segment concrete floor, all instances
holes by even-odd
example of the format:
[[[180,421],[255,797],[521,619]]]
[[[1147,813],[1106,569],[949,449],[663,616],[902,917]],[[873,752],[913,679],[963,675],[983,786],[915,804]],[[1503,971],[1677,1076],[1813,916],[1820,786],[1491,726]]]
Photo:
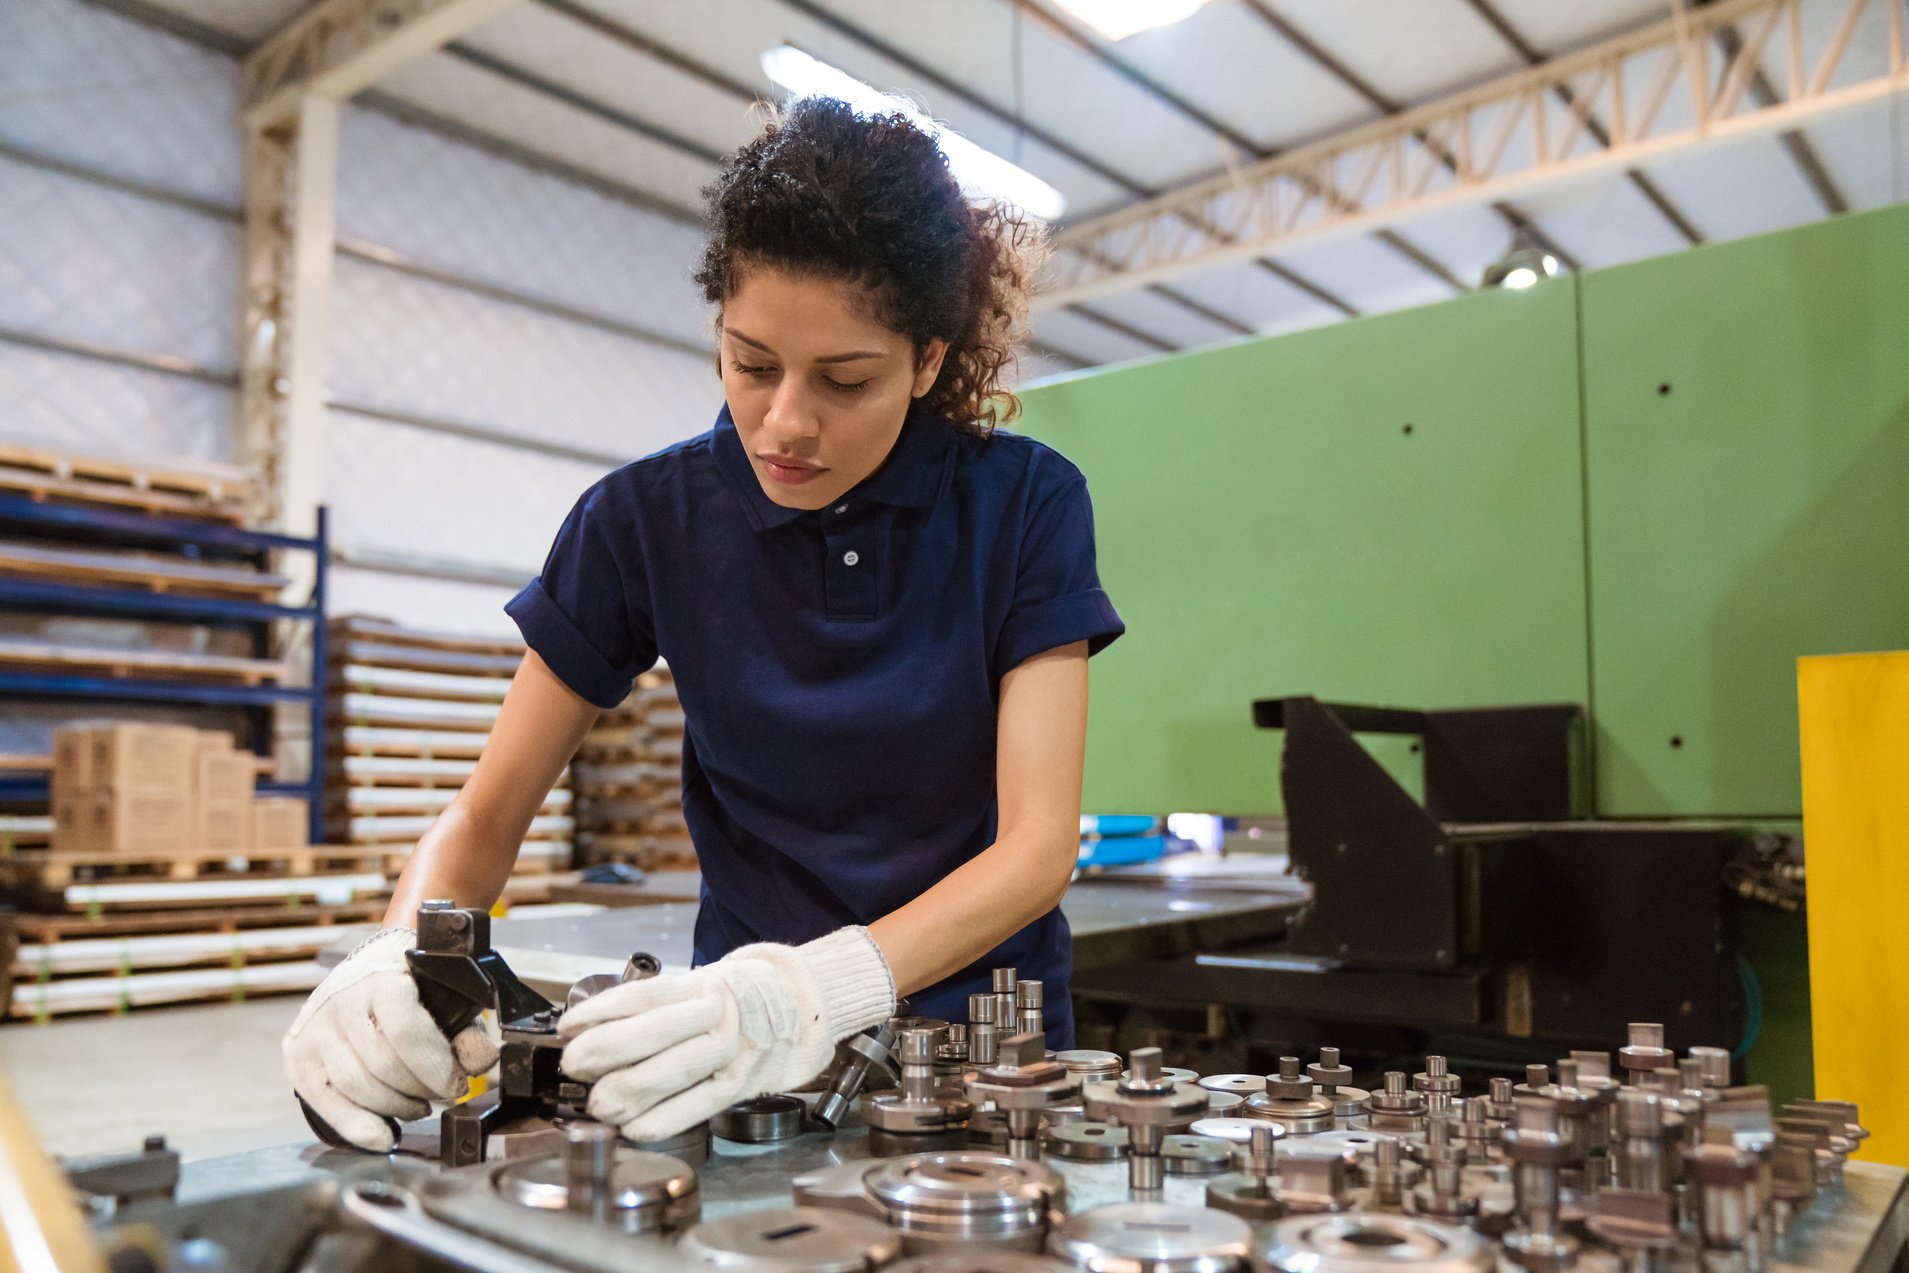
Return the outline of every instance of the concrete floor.
[[[304,1000],[300,994],[231,1003],[137,1010],[123,1017],[86,1017],[35,1025],[14,1022],[0,1027],[0,1063],[48,1153],[65,1156],[136,1150],[146,1135],[161,1134],[189,1160],[311,1138],[280,1068],[279,1041]]]

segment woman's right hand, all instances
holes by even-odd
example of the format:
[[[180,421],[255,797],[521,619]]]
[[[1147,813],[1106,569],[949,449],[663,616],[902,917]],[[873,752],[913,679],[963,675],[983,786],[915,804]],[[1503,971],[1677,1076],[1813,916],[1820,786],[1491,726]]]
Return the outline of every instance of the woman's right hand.
[[[411,929],[385,928],[358,947],[317,986],[283,1039],[282,1050],[286,1075],[297,1094],[344,1139],[372,1152],[389,1152],[394,1140],[385,1118],[409,1120],[425,1117],[431,1100],[450,1101],[462,1093],[468,1077],[488,1071],[498,1060],[498,1048],[479,1021],[448,1040],[421,1002],[404,956],[417,939]]]

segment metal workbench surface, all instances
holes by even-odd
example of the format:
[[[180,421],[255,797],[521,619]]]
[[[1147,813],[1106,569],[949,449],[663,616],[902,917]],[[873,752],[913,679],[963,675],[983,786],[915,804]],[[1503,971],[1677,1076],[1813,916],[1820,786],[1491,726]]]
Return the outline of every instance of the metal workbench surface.
[[[1145,954],[1157,956],[1268,938],[1277,934],[1298,900],[1291,889],[1274,886],[1252,889],[1164,879],[1081,879],[1070,887],[1061,905],[1074,933],[1076,967],[1088,967]],[[619,971],[633,950],[648,951],[668,970],[686,969],[691,963],[695,905],[677,902],[609,909],[586,915],[496,920],[491,941],[520,976],[546,994],[557,993],[585,975]]]

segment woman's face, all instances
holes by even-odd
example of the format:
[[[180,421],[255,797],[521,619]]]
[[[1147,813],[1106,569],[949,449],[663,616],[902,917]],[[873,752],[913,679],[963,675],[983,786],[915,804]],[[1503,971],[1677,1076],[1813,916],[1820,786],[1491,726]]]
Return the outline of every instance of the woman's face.
[[[765,494],[780,506],[812,510],[828,506],[877,469],[896,443],[912,399],[929,392],[940,370],[947,342],[932,341],[919,365],[910,339],[872,319],[861,291],[841,281],[761,267],[744,270],[737,288],[724,304],[719,337],[723,385],[733,421]]]

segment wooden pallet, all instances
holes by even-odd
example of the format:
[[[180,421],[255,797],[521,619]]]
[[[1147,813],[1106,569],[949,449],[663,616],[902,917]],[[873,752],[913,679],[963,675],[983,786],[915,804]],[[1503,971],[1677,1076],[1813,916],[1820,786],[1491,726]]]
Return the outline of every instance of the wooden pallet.
[[[335,643],[332,652],[333,659],[342,664],[465,676],[490,676],[508,679],[514,675],[521,663],[521,655],[447,650],[361,638],[346,638]]]
[[[81,974],[144,971],[209,964],[237,965],[295,958],[311,958],[344,935],[339,925],[314,925],[257,927],[226,932],[161,934],[123,937],[75,938],[48,943],[23,942],[15,953],[12,968],[16,983],[50,983],[54,978]]]
[[[468,731],[487,734],[496,721],[498,710],[496,703],[446,702],[424,699],[353,693],[334,693],[328,697],[329,720],[352,727],[412,728],[429,731]]]
[[[326,781],[329,788],[398,787],[461,788],[475,772],[476,759],[441,759],[404,756],[345,755],[330,758],[327,768]]]
[[[118,461],[66,456],[0,443],[0,488],[22,493],[39,502],[67,503],[134,510],[155,515],[241,525],[248,519],[247,496],[250,481],[242,471],[223,467],[184,469],[177,466],[147,466]]]
[[[6,1007],[10,1019],[45,1021],[52,1017],[86,1013],[122,1015],[135,1007],[193,1002],[236,1001],[267,994],[305,993],[316,987],[330,970],[310,959],[228,968],[191,969],[112,976],[63,978],[42,984],[15,981]]]
[[[372,862],[382,868],[382,854],[353,846],[324,845],[276,849],[250,849],[238,854],[225,850],[181,849],[162,853],[128,854],[111,851],[20,850],[0,858],[0,876],[18,887],[34,886],[43,891],[59,890],[75,880],[104,878],[185,880],[247,878],[262,875],[306,876],[329,870],[357,870]]]
[[[385,847],[415,843],[436,821],[435,815],[417,816],[387,816],[369,815],[349,819],[349,835],[338,837],[349,844]],[[539,815],[532,819],[526,838],[530,840],[568,839],[573,831],[573,819],[564,815]]]
[[[176,679],[253,686],[284,681],[288,667],[281,661],[159,650],[132,650],[7,639],[0,641],[0,668],[24,668],[87,673],[125,679]]]
[[[160,593],[227,599],[274,601],[290,582],[288,577],[245,567],[209,564],[178,556],[46,546],[34,542],[0,539],[0,575],[129,587]]]
[[[386,911],[386,902],[378,900],[327,906],[302,902],[247,906],[243,905],[148,912],[106,912],[84,915],[17,913],[0,916],[0,927],[14,931],[23,942],[39,943],[153,935],[239,931],[251,928],[290,925],[336,926],[378,922]]]
[[[432,787],[412,785],[363,787],[334,790],[327,797],[327,809],[334,813],[344,812],[356,818],[381,818],[397,816],[437,816],[460,795],[456,787]],[[571,791],[558,787],[548,793],[539,811],[540,817],[565,814],[571,806]]]
[[[117,910],[204,907],[229,903],[247,904],[276,903],[289,907],[308,903],[329,905],[360,901],[387,893],[390,884],[385,872],[381,870],[343,873],[316,872],[302,876],[254,874],[212,879],[173,880],[159,879],[99,880],[70,883],[49,899],[69,911],[90,913]]]
[[[415,699],[494,704],[502,702],[512,684],[510,677],[457,675],[354,664],[333,667],[329,688],[334,692],[357,693]]]
[[[431,730],[399,727],[341,726],[334,723],[328,734],[328,754],[332,756],[348,756],[416,758],[428,761],[439,759],[477,759],[488,739],[488,733],[459,730]]]
[[[528,648],[520,638],[481,636],[435,632],[401,627],[387,620],[364,616],[341,616],[330,621],[334,639],[362,639],[434,650],[522,657]]]
[[[23,846],[44,845],[50,843],[54,833],[54,819],[49,815],[27,814],[0,814],[0,862]]]

